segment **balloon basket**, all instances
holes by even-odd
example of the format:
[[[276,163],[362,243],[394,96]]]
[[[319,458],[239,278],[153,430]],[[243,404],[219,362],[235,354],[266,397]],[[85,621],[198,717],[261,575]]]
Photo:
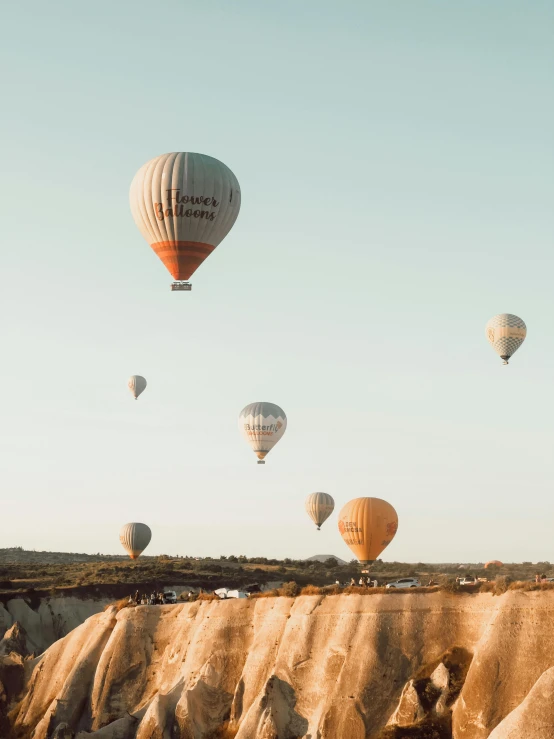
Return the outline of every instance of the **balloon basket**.
[[[171,290],[174,291],[191,291],[192,287],[191,283],[183,281],[176,281],[171,284]]]
[[[265,461],[263,460],[258,460],[257,463],[259,465],[265,465]]]

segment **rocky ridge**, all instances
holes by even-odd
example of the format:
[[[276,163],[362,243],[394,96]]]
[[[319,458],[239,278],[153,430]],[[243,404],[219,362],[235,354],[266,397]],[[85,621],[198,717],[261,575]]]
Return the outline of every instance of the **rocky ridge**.
[[[282,597],[232,601],[200,601],[169,606],[140,606],[119,611],[113,606],[91,617],[34,659],[15,652],[25,636],[13,625],[0,646],[0,736],[41,739],[213,739],[233,736],[239,739],[401,739],[429,737],[440,739],[545,739],[554,737],[554,711],[550,699],[554,678],[554,593],[510,591],[504,595],[392,594]]]

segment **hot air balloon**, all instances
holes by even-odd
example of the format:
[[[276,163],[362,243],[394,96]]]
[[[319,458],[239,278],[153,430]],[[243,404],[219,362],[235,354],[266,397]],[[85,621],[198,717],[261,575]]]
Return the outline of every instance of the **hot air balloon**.
[[[504,313],[495,316],[488,321],[486,325],[486,336],[493,348],[503,361],[506,366],[510,358],[522,344],[526,337],[526,325],[522,319],[515,315]]]
[[[138,397],[145,389],[147,385],[147,381],[143,376],[134,375],[129,378],[128,386],[136,401]]]
[[[258,457],[258,464],[265,464],[264,458],[281,438],[286,430],[287,420],[285,413],[279,406],[268,402],[258,402],[247,405],[241,412],[239,416],[239,429],[244,437]]]
[[[493,561],[488,561],[484,566],[485,569],[494,568],[499,568],[503,566],[502,562],[498,560],[491,560]]]
[[[308,496],[305,503],[306,511],[319,530],[322,524],[324,523],[334,510],[334,500],[330,494],[319,492],[317,493],[313,493]]]
[[[125,524],[120,531],[120,541],[122,545],[128,553],[131,559],[137,559],[151,541],[151,530],[146,524],[135,522]]]
[[[368,564],[374,561],[395,536],[398,526],[398,517],[394,508],[387,502],[378,498],[362,497],[351,500],[343,507],[339,514],[338,527],[343,539],[362,564]]]
[[[133,179],[130,190],[130,204],[133,217],[141,233],[175,279],[171,290],[191,290],[190,283],[186,282],[201,264],[229,233],[238,216],[241,202],[241,192],[237,178],[227,166],[216,159],[203,154],[183,152],[173,152],[156,157],[141,167]]]

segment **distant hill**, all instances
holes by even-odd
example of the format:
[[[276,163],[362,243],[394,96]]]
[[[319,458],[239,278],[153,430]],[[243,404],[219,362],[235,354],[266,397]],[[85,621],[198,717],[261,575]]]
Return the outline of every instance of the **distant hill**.
[[[335,555],[325,554],[318,554],[320,555],[315,555],[308,558],[304,561],[314,561],[325,562],[327,559],[332,558],[336,560],[339,565],[344,565],[348,564],[348,563]]]
[[[128,556],[124,554],[118,555],[87,554],[81,553],[57,552],[26,550],[20,547],[14,547],[10,548],[0,548],[0,564],[47,564],[70,563],[103,562],[108,562],[127,561]]]

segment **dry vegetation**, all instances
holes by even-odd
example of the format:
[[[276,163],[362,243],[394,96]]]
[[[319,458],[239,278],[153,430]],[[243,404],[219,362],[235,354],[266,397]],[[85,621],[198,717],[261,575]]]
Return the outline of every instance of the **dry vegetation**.
[[[451,717],[450,715],[442,717],[436,717],[422,721],[421,723],[414,726],[404,727],[395,726],[387,727],[380,732],[377,739],[452,739]]]
[[[209,735],[208,739],[234,739],[238,733],[239,727],[234,728],[230,728],[227,724],[215,730]]]
[[[369,595],[406,593],[402,590],[349,586],[352,577],[357,581],[360,576],[360,566],[355,562],[339,565],[333,557],[324,562],[305,560],[254,558],[232,556],[215,559],[198,559],[190,557],[142,557],[135,563],[123,556],[89,555],[65,553],[30,552],[17,548],[0,550],[0,601],[17,596],[26,596],[30,599],[64,594],[86,597],[109,597],[115,600],[126,597],[136,590],[143,592],[159,591],[172,585],[205,590],[202,599],[211,599],[214,590],[220,587],[246,589],[255,597],[295,596],[300,594],[333,595],[339,593]],[[371,568],[371,577],[377,579],[380,585],[401,577],[418,577],[424,587],[432,580],[437,586],[411,589],[410,592],[434,592],[438,589],[453,593],[489,592],[496,596],[508,590],[546,590],[554,587],[552,583],[535,583],[535,573],[554,576],[554,570],[548,562],[505,565],[498,571],[485,570],[482,565],[468,565],[461,568],[455,564],[415,564],[377,561]],[[475,586],[458,586],[455,577],[468,575],[490,579]],[[259,593],[271,581],[285,583],[279,587]]]

